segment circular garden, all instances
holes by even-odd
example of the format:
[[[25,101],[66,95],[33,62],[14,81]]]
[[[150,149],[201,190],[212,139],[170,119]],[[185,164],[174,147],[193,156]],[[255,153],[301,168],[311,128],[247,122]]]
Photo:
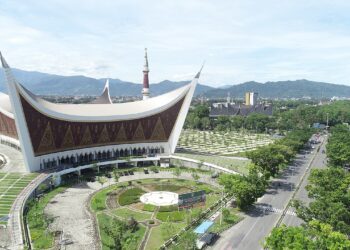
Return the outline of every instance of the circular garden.
[[[122,249],[158,249],[170,238],[178,233],[201,215],[202,212],[216,203],[221,197],[221,190],[216,187],[206,184],[188,180],[176,179],[146,179],[125,183],[119,183],[101,190],[94,194],[91,200],[91,210],[96,214],[103,249],[119,249],[116,247],[122,247]],[[206,191],[206,203],[189,209],[179,209],[177,205],[161,206],[157,206],[150,204],[142,203],[140,199],[143,195],[154,192],[170,192],[176,194],[182,194],[200,190]]]

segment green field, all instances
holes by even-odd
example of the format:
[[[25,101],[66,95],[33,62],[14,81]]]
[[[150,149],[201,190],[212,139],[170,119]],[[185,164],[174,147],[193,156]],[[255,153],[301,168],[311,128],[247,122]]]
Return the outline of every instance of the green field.
[[[38,174],[32,174],[10,173],[0,173],[0,217],[8,216],[10,212],[12,205],[16,198],[21,192]],[[7,222],[5,221],[0,221],[0,224],[7,224]]]

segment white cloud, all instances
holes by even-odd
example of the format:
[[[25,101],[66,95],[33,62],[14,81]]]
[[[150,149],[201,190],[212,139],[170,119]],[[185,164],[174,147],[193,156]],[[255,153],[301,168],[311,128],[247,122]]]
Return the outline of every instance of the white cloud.
[[[203,60],[207,61],[200,82],[218,85],[254,80],[267,81],[304,78],[339,83],[350,83],[350,76],[343,72],[350,72],[350,35],[348,10],[350,3],[346,1],[311,0],[307,2],[299,0],[291,1],[268,0],[264,1],[243,0],[231,1],[188,0],[138,1],[95,1],[61,0],[49,1],[30,0],[26,1],[6,1],[0,5],[0,47],[13,67],[59,74],[82,74],[95,77],[116,77],[124,80],[142,82],[143,48],[148,46],[151,72],[150,78],[152,82],[168,79],[173,80],[183,80],[191,78],[202,64]]]

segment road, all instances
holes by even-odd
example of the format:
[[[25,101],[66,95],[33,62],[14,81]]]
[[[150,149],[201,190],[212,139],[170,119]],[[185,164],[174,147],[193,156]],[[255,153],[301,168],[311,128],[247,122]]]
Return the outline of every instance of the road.
[[[305,177],[302,182],[300,186],[299,190],[296,191],[294,199],[300,200],[304,202],[305,204],[309,204],[311,200],[308,196],[308,193],[305,187],[308,183],[308,181],[307,181],[311,171],[307,171]],[[326,163],[327,159],[326,154],[321,153],[323,150],[326,151],[326,143],[323,143],[320,147],[320,149],[312,164],[311,169],[321,169],[326,167]],[[298,226],[302,224],[303,220],[295,216],[286,215],[282,220],[282,224],[286,224],[288,226]]]
[[[235,249],[240,250],[250,250],[261,249],[264,241],[281,217],[284,210],[295,192],[296,188],[300,185],[299,189],[296,193],[296,199],[300,199],[304,201],[308,201],[307,193],[305,189],[307,182],[307,178],[309,171],[309,165],[323,167],[324,165],[325,154],[321,154],[325,144],[322,144],[317,147],[322,147],[317,153],[317,148],[309,152],[303,152],[306,154],[298,154],[293,164],[283,171],[282,175],[272,181],[265,195],[259,199],[254,208],[247,212],[244,220],[228,230],[224,232],[214,246],[208,249],[223,250]],[[289,208],[282,222],[288,225],[299,225],[302,221],[296,217],[293,208]]]

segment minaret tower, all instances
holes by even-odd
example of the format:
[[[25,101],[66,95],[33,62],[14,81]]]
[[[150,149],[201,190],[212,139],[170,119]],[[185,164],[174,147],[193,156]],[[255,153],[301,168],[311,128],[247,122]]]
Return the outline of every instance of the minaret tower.
[[[149,79],[148,75],[149,71],[148,62],[147,52],[147,48],[145,48],[145,62],[143,72],[143,88],[142,90],[143,100],[145,100],[149,98]]]

